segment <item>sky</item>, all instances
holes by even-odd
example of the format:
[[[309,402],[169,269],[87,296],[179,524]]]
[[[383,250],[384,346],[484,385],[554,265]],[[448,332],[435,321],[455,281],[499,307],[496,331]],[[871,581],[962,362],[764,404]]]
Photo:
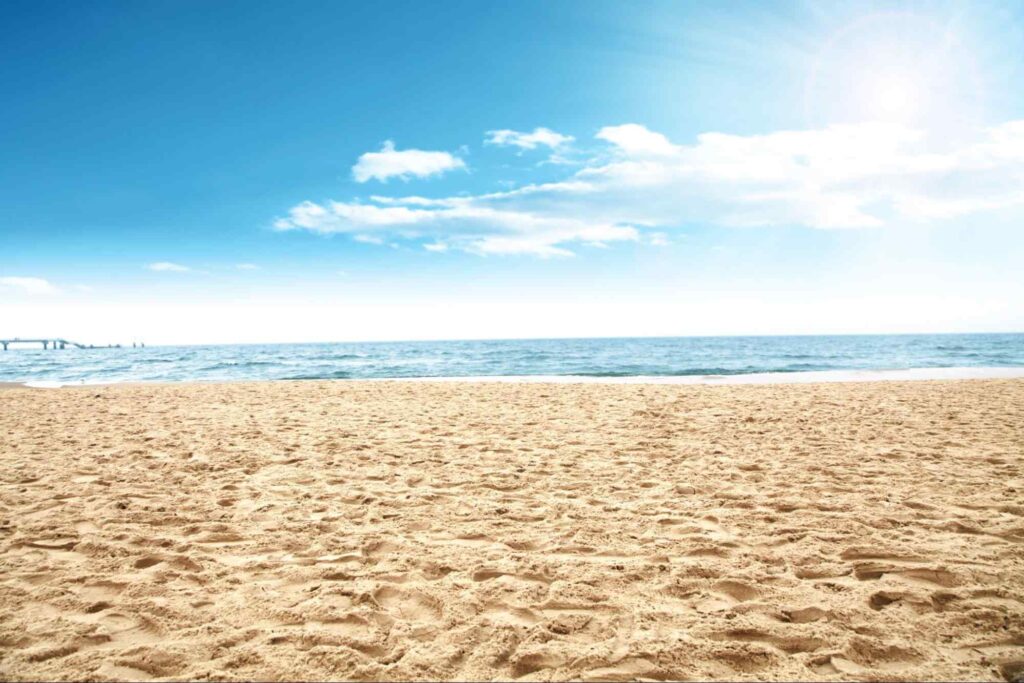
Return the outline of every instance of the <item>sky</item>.
[[[1018,2],[526,2],[63,2],[6,0],[0,14],[0,337],[59,336],[87,343],[175,344],[478,338],[1024,331],[1024,5]]]

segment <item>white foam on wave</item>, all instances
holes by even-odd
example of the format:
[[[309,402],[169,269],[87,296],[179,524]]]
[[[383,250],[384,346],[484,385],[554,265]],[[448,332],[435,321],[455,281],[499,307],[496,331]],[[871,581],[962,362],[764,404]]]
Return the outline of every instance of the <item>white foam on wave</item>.
[[[24,387],[35,388],[43,388],[45,389],[60,388],[64,386],[70,386],[74,384],[65,382],[55,381],[37,380],[39,381],[30,381],[24,382]]]
[[[31,380],[23,383],[23,387],[34,388],[53,389],[65,387],[90,386],[97,386],[107,384],[113,384],[122,383],[115,380],[111,381],[84,381],[86,380],[70,381],[42,380]]]
[[[307,381],[446,382],[509,383],[547,383],[570,384],[598,383],[615,384],[673,384],[696,385],[776,384],[895,381],[984,379],[1005,379],[1024,378],[1024,366],[1018,367],[964,367],[875,370],[841,370],[737,374],[732,375],[624,376],[538,375],[365,378],[339,379],[312,379]],[[127,383],[131,384],[218,383],[218,380],[181,379],[165,381],[108,380],[64,382],[43,380],[23,382],[23,387],[53,389],[65,387],[97,386]],[[284,380],[222,380],[234,383],[250,381],[271,382]]]
[[[593,383],[638,384],[772,384],[930,380],[1024,378],[1024,367],[952,367],[948,368],[923,368],[880,370],[847,370],[741,374],[729,375],[629,376],[582,376],[564,375],[490,376],[402,378],[384,378],[377,381],[497,382],[524,383]]]

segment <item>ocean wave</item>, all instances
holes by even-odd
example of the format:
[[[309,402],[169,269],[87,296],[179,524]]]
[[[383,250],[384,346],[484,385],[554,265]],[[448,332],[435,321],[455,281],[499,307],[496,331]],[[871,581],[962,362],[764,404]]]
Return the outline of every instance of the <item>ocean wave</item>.
[[[838,369],[842,369],[834,365],[817,363],[792,363],[785,366],[766,370],[766,372],[794,372],[817,371],[824,371]]]
[[[330,372],[310,374],[305,374],[286,376],[279,379],[285,381],[314,380],[343,379],[353,379],[352,373],[340,370]]]
[[[722,376],[757,373],[762,372],[773,372],[777,370],[761,369],[751,366],[740,368],[708,367],[689,368],[680,370],[659,370],[651,368],[632,370],[610,370],[580,371],[556,373],[552,376],[604,377],[628,377],[641,376],[660,377],[717,375]]]
[[[213,364],[199,368],[198,371],[203,372],[242,368],[257,367],[276,366],[281,364],[276,361],[269,361],[254,360],[250,361],[221,361]]]

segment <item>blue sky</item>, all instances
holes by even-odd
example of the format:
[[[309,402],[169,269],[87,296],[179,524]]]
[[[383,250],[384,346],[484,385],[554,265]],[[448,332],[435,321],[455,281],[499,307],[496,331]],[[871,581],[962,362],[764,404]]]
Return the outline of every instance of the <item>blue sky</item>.
[[[55,334],[98,342],[140,338],[156,343],[499,337],[1024,330],[1024,8],[1018,3],[607,3],[600,2],[216,3],[167,2],[7,2],[0,5],[0,277],[0,334]]]

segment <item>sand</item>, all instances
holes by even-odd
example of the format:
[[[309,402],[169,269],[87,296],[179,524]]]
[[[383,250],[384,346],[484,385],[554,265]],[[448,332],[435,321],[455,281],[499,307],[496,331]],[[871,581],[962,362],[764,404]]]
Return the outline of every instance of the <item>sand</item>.
[[[341,382],[135,385],[0,391],[0,677],[7,679],[731,679],[1013,679],[1024,670],[1024,379],[752,386],[687,386]]]

